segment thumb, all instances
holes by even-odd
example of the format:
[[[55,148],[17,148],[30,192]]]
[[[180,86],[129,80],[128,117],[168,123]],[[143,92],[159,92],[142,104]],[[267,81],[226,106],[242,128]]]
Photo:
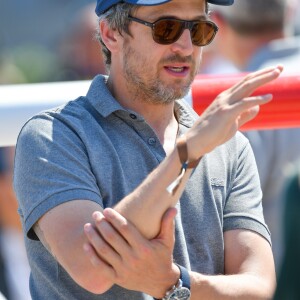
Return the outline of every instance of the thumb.
[[[249,121],[250,121],[255,118],[258,115],[260,108],[258,105],[249,109],[241,114],[239,119],[238,122],[238,126],[239,128]]]
[[[175,238],[174,233],[175,221],[175,217],[177,213],[177,209],[174,207],[170,208],[165,212],[165,213],[162,218],[161,229],[159,234],[156,238],[164,240],[164,244],[171,246],[175,245],[174,244]]]

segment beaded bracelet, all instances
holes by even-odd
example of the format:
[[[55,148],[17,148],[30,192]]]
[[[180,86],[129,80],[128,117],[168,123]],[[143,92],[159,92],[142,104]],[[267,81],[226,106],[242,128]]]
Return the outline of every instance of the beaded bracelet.
[[[180,172],[177,178],[167,187],[167,191],[172,195],[174,195],[179,187],[183,177],[186,171],[186,169],[193,168],[197,166],[201,159],[201,157],[195,161],[189,162],[188,157],[188,150],[186,140],[186,138],[183,134],[182,136],[178,138],[176,144],[181,164],[182,164]]]

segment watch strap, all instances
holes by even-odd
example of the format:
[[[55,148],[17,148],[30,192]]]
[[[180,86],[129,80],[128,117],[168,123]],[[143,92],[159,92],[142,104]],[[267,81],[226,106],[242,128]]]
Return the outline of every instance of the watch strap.
[[[191,285],[190,280],[190,276],[188,270],[184,267],[177,264],[176,264],[180,270],[180,278],[182,281],[182,286],[188,288],[190,290]]]

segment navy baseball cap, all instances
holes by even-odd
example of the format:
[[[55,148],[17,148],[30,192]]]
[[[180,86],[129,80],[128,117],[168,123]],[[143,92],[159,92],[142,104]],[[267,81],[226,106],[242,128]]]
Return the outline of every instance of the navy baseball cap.
[[[121,2],[125,2],[131,4],[146,6],[150,6],[163,4],[172,1],[170,0],[120,0],[97,0],[97,5],[95,11],[98,16],[100,15],[114,5],[115,5]],[[228,6],[233,4],[234,0],[208,0],[209,3],[217,5],[224,5]]]

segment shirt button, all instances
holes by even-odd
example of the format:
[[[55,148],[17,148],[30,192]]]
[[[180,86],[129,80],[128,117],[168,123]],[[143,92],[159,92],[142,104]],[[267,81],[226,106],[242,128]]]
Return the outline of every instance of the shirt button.
[[[154,138],[149,138],[148,141],[149,146],[150,145],[154,145],[156,143],[156,139]]]
[[[131,113],[130,116],[131,119],[137,119],[137,116],[136,115]]]

